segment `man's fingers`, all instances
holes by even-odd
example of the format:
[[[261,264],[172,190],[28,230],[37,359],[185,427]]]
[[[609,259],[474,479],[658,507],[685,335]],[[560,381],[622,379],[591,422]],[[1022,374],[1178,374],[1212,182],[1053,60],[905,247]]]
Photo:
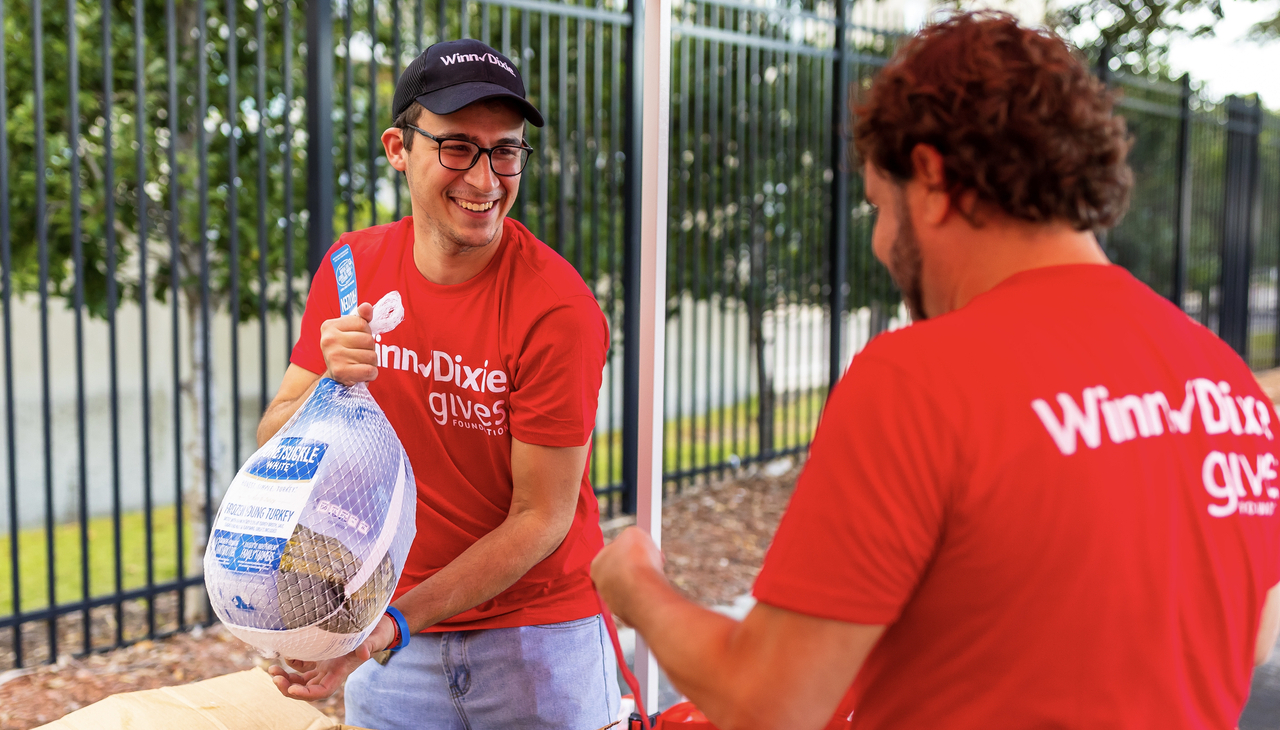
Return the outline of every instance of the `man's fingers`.
[[[356,311],[357,315],[367,322],[371,320],[374,308],[372,304],[366,302],[359,305]]]

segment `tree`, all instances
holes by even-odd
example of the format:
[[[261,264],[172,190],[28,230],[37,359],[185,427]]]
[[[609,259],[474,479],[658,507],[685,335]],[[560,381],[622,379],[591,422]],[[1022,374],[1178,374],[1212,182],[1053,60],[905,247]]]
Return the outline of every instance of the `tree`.
[[[1121,67],[1139,73],[1164,72],[1170,42],[1179,35],[1194,37],[1213,34],[1215,24],[1224,17],[1222,0],[1078,0],[1050,13],[1047,20],[1051,27],[1070,38],[1081,47],[1107,47]],[[1280,38],[1280,9],[1274,17],[1257,25],[1252,33],[1259,39]],[[1210,20],[1201,22],[1204,11],[1209,14]]]
[[[211,323],[204,312],[230,311],[234,321],[285,310],[285,279],[298,279],[301,267],[286,272],[285,258],[305,263],[300,232],[306,216],[283,217],[291,193],[293,211],[301,211],[305,189],[282,183],[284,169],[303,170],[303,148],[283,152],[280,142],[297,124],[302,105],[300,74],[286,80],[284,56],[297,51],[282,42],[285,19],[300,37],[302,14],[284,5],[208,4],[202,32],[200,6],[192,0],[149,0],[27,5],[6,0],[4,23],[7,103],[13,295],[38,291],[44,278],[50,293],[96,317],[110,317],[116,302],[152,299],[170,304],[183,325],[187,370],[179,388],[184,406],[183,487],[190,510],[195,556],[203,549],[206,473],[223,482],[218,463],[206,461],[206,443],[217,461],[222,440],[210,431],[212,401],[206,333]],[[46,216],[43,251],[38,202],[42,167]],[[43,44],[43,73],[36,73],[34,45]],[[265,186],[256,175],[260,158],[265,166]],[[260,80],[254,58],[267,60]],[[260,212],[253,200],[261,193],[265,204]],[[142,58],[135,56],[135,38],[141,42]]]

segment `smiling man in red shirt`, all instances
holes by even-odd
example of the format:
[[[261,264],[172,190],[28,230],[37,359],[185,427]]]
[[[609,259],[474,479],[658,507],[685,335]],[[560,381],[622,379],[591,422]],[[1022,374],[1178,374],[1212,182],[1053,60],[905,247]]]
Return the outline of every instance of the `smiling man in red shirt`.
[[[867,201],[879,209],[871,246],[897,282],[917,323],[874,339],[856,358],[829,398],[807,464],[753,590],[759,603],[741,624],[686,602],[664,581],[660,555],[641,531],[627,531],[597,557],[592,574],[609,605],[646,639],[671,679],[722,730],[819,729],[846,697],[831,727],[977,730],[1047,728],[1221,729],[1234,727],[1247,698],[1251,672],[1275,644],[1280,607],[1280,526],[1276,415],[1243,361],[1216,337],[1106,258],[1091,231],[1114,226],[1124,209],[1132,177],[1125,161],[1130,142],[1109,94],[1058,36],[1020,27],[1008,14],[977,13],[955,16],[911,38],[878,76],[858,114],[854,140],[863,163]]]
[[[417,484],[417,532],[392,604],[407,624],[403,632],[391,611],[356,652],[291,673],[273,666],[276,684],[287,696],[314,700],[330,695],[346,678],[346,723],[378,729],[595,728],[614,720],[620,706],[613,658],[588,573],[589,562],[602,545],[597,502],[585,473],[608,337],[606,322],[592,293],[571,265],[508,216],[530,151],[524,141],[524,123],[543,124],[512,61],[477,40],[435,44],[408,66],[396,86],[393,126],[381,136],[389,163],[405,175],[414,215],[397,222],[346,234],[334,246],[351,246],[361,304],[357,314],[341,317],[333,268],[326,264],[316,272],[289,369],[257,432],[260,443],[271,437],[301,405],[323,375],[348,384],[365,381],[407,450]],[[406,319],[391,331],[373,336],[368,323],[374,303],[396,294],[402,299]],[[384,663],[366,661],[374,652],[405,644]]]

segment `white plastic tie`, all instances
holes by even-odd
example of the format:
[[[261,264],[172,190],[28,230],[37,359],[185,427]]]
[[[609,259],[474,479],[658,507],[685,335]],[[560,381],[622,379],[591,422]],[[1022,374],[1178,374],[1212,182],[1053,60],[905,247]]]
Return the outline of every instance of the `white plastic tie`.
[[[370,326],[372,334],[379,335],[392,330],[404,320],[405,313],[401,297],[398,291],[391,291],[382,297],[374,307]]]

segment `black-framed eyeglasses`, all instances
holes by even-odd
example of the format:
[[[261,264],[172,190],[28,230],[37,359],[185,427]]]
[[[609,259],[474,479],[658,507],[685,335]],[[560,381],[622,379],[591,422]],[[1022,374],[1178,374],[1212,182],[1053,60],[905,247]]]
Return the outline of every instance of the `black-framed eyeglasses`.
[[[439,161],[445,168],[457,171],[471,170],[483,153],[488,154],[492,171],[499,176],[515,176],[521,174],[533,149],[525,145],[498,145],[492,148],[485,148],[464,139],[437,137],[413,125],[406,125],[406,127],[438,143]]]

